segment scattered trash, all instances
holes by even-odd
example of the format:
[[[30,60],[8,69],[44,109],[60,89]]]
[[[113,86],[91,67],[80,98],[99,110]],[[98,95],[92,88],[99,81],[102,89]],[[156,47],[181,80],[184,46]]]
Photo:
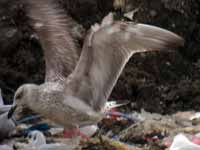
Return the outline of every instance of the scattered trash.
[[[50,127],[48,124],[44,123],[40,124],[34,125],[28,128],[23,131],[22,131],[24,136],[26,136],[30,133],[36,130],[43,132],[47,131],[51,128]]]
[[[175,136],[174,140],[170,148],[168,149],[171,150],[200,150],[200,146],[196,144],[189,140],[186,136],[182,134],[177,134],[179,135]]]
[[[194,136],[191,141],[195,144],[200,145],[200,138],[195,136]]]
[[[39,146],[46,144],[46,139],[42,132],[38,131],[33,131],[29,133],[28,137],[30,138],[29,143],[30,145],[38,147]]]
[[[22,143],[16,143],[14,146],[16,150],[23,150],[21,149],[26,150],[73,150],[75,147],[69,143],[68,144],[58,143],[47,144],[46,141],[46,139],[43,133],[39,131],[34,131],[29,134],[29,140],[28,144]]]
[[[144,118],[137,113],[128,114],[117,112],[107,112],[106,115],[114,118],[122,118],[127,119],[134,122],[144,121]]]
[[[102,136],[104,137],[99,138],[95,138],[91,139],[86,142],[82,142],[81,144],[82,146],[82,150],[94,149],[111,150],[143,150],[134,146],[131,146],[124,143],[120,142],[116,140],[110,139],[109,138]]]
[[[124,106],[130,103],[128,100],[123,100],[123,103],[117,103],[117,101],[110,101],[106,102],[105,107],[104,106],[103,112],[108,112],[114,108],[115,108],[119,107]]]
[[[137,8],[133,10],[124,14],[124,18],[125,17],[128,19],[133,20],[134,15],[138,12],[140,8]]]
[[[104,118],[101,123],[97,125],[81,127],[79,131],[88,137],[94,136],[85,140],[81,142],[81,146],[83,150],[86,150],[93,147],[95,149],[105,149],[102,147],[113,148],[119,150],[141,150],[145,149],[152,150],[160,150],[164,148],[162,147],[167,147],[171,150],[186,150],[184,146],[188,149],[192,146],[199,148],[200,140],[198,133],[200,129],[200,124],[195,124],[181,123],[186,121],[191,122],[190,117],[196,113],[180,112],[177,114],[164,116],[159,114],[149,113],[142,110],[141,113],[133,112],[128,114],[119,112],[111,111],[106,113],[108,117]],[[44,123],[32,124],[29,123],[25,124],[19,124],[16,130],[21,130],[24,134],[17,138],[25,139],[22,137],[29,135],[30,139],[27,145],[23,139],[23,143],[14,141],[16,150],[26,150],[28,145],[30,150],[33,150],[33,147],[37,147],[37,150],[47,150],[44,148],[50,147],[54,149],[62,150],[62,147],[66,145],[65,140],[67,140],[63,138],[63,132],[64,128],[50,123],[51,122],[45,123],[44,117],[40,119]],[[179,137],[178,142],[185,142],[185,144],[176,144],[177,134],[184,133],[191,135],[183,138],[183,134]],[[101,141],[98,135],[106,136],[106,140]],[[45,144],[47,139],[50,144]],[[47,137],[44,136],[42,132],[44,132]],[[70,137],[70,132],[69,132],[67,136]],[[73,144],[68,147],[72,148]],[[41,130],[36,132],[35,130]],[[179,145],[182,147],[176,147]],[[30,147],[31,143],[33,145]]]
[[[190,116],[190,120],[199,120],[200,122],[200,112],[196,112],[195,115],[194,114],[191,118]]]
[[[90,137],[95,134],[95,133],[98,129],[98,126],[96,125],[90,125],[92,126],[88,126],[82,127],[80,128],[80,132],[84,134],[89,137]]]
[[[4,113],[9,111],[12,106],[13,105],[5,105],[2,97],[2,92],[0,88],[0,114]]]
[[[47,131],[53,136],[58,136],[62,134],[63,134],[64,128],[62,127],[56,127],[54,128],[55,127],[51,128]]]

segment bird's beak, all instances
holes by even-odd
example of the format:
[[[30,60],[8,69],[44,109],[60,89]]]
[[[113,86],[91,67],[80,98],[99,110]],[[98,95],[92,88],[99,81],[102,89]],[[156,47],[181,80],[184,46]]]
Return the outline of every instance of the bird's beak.
[[[8,113],[8,117],[7,115],[8,119],[10,119],[12,117],[17,107],[17,105],[13,105],[10,109]]]

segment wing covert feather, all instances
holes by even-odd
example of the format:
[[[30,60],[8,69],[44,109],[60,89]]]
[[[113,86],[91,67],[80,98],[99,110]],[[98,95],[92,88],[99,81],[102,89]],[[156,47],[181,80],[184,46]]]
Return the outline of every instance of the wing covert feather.
[[[114,22],[112,14],[109,14],[103,21],[101,25],[95,24],[91,29],[86,38],[80,59],[75,69],[70,77],[69,86],[72,92],[72,95],[80,98],[93,107],[97,110],[102,110],[106,102],[124,67],[130,58],[133,54],[142,52],[167,49],[173,48],[184,45],[184,40],[179,36],[169,31],[153,26],[141,24],[135,24],[127,22]]]

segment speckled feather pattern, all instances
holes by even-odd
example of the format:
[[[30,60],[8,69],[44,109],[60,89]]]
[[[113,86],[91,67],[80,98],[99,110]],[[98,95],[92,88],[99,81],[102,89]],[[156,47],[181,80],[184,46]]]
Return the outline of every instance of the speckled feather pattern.
[[[71,34],[70,26],[73,22],[69,16],[67,16],[65,12],[63,12],[55,2],[51,0],[27,0],[28,6],[28,13],[34,24],[33,26],[40,39],[41,44],[44,51],[46,66],[46,81],[56,81],[61,79],[65,79],[73,70],[75,67],[79,57],[78,54],[78,49],[77,47],[74,39],[72,39]]]

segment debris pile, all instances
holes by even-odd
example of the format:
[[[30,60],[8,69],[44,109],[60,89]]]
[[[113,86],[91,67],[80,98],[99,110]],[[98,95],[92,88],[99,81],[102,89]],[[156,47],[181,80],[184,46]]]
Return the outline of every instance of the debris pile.
[[[69,137],[68,138],[64,137],[64,128],[58,125],[53,124],[39,115],[26,117],[23,119],[16,121],[18,127],[13,131],[7,132],[7,135],[3,137],[0,148],[4,150],[24,150],[30,149],[31,150],[45,150],[49,148],[57,150],[70,150],[74,149],[91,150],[139,150],[185,150],[200,149],[200,138],[199,134],[200,128],[200,117],[198,112],[179,112],[173,115],[162,115],[154,113],[149,113],[143,110],[140,112],[135,112],[123,113],[125,109],[126,105],[118,104],[114,102],[109,102],[108,105],[111,109],[105,113],[105,117],[97,126],[89,127],[91,126],[86,127],[81,130],[84,134],[88,134],[88,139],[82,139],[78,147],[73,144],[75,141]],[[113,108],[113,106],[121,106],[118,108]],[[0,128],[0,133],[5,129]],[[88,132],[93,128],[92,132]]]

